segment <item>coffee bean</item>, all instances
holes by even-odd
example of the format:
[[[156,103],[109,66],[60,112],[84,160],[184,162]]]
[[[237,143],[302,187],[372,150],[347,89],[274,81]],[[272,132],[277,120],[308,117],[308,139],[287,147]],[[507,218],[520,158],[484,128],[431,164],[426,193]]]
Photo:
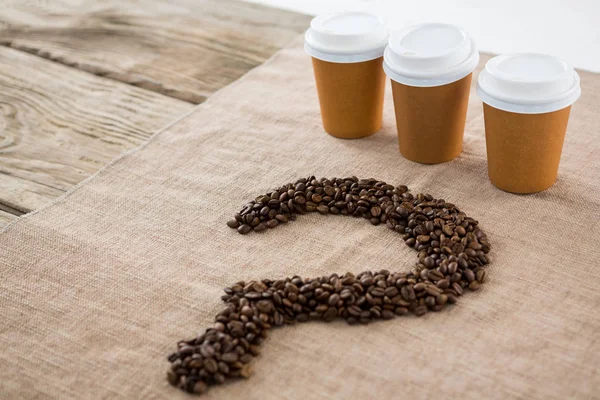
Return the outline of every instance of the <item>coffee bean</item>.
[[[441,289],[445,289],[449,287],[450,287],[450,283],[449,279],[443,279],[436,282],[436,286]]]
[[[235,229],[239,227],[240,225],[239,221],[235,219],[228,221],[227,224],[230,228],[234,228]]]
[[[258,292],[256,292],[252,291],[254,292],[249,292],[245,294],[245,297],[250,300],[257,300],[262,298],[262,294]]]
[[[252,375],[252,370],[250,366],[248,365],[244,365],[240,370],[240,377],[247,379],[248,378]]]
[[[360,307],[356,305],[351,305],[347,310],[350,315],[357,317],[361,314],[362,311]]]
[[[477,271],[476,276],[476,280],[480,283],[484,283],[485,279],[485,274],[486,276],[485,270],[481,269],[482,270]]]
[[[436,303],[440,305],[445,305],[448,300],[448,296],[445,294],[441,294],[436,297]]]
[[[238,232],[242,234],[246,234],[250,232],[252,229],[252,228],[250,225],[246,224],[243,225],[242,225],[237,228]]]
[[[330,296],[328,301],[329,305],[333,307],[337,305],[340,300],[340,296],[337,293]]]
[[[427,308],[425,305],[421,305],[416,307],[415,306],[414,313],[417,316],[422,316],[428,312]]]
[[[319,213],[323,214],[327,214],[329,211],[329,207],[328,207],[325,205],[320,205],[316,207],[316,209]]]
[[[435,306],[436,302],[436,298],[432,296],[427,296],[425,299],[425,303],[428,307],[432,308],[431,307]]]
[[[309,318],[308,314],[304,313],[300,313],[296,315],[296,320],[299,322],[305,322],[309,320]]]
[[[168,370],[167,373],[167,378],[168,382],[172,385],[177,385],[178,381],[179,383],[179,378],[177,374],[175,374],[172,370]]]
[[[475,280],[475,275],[471,269],[465,269],[465,271],[463,271],[463,275],[469,283]]]
[[[425,243],[429,242],[431,238],[430,237],[429,235],[420,235],[416,238],[419,243]]]
[[[336,308],[330,307],[323,315],[323,320],[327,322],[332,321],[338,314],[338,312]]]
[[[456,262],[450,262],[447,269],[448,274],[452,275],[453,274],[457,271],[458,267],[458,263]]]
[[[377,206],[373,206],[372,208],[371,206],[370,212],[373,217],[378,217],[380,216],[382,212],[381,207]]]
[[[400,292],[403,299],[409,302],[413,302],[416,298],[414,290],[412,285],[406,285],[401,288]]]
[[[440,271],[434,270],[430,270],[428,274],[427,273],[427,278],[432,281],[436,282],[441,280],[444,279],[444,275],[439,272]]]
[[[271,301],[267,300],[261,300],[256,303],[256,307],[260,313],[270,313],[273,309],[273,304]]]
[[[477,255],[476,251],[470,248],[468,248],[465,250],[465,254],[469,257],[475,257]]]
[[[436,296],[442,293],[442,290],[437,286],[433,285],[429,284],[431,285],[427,285],[425,289],[426,293],[433,296]]]
[[[452,236],[454,232],[454,231],[451,225],[447,224],[442,227],[442,231],[445,235],[450,236]]]
[[[432,221],[427,221],[425,224],[425,229],[430,233],[434,232],[435,229],[434,224]]]
[[[203,363],[204,367],[209,373],[213,374],[218,371],[218,365],[216,361],[212,358],[206,358]]]
[[[196,394],[201,394],[205,393],[208,389],[208,387],[205,382],[200,381],[196,381],[198,382],[195,382],[193,387],[192,392]]]
[[[221,360],[227,363],[232,363],[237,362],[239,357],[237,353],[235,352],[229,352],[221,355]]]
[[[459,296],[463,294],[463,290],[461,286],[457,283],[453,283],[452,286],[452,288],[456,293]]]
[[[388,298],[392,298],[396,296],[399,292],[397,288],[394,286],[390,286],[385,289],[384,293]]]
[[[400,316],[405,315],[410,311],[407,308],[403,307],[397,307],[394,309],[394,313]]]
[[[433,268],[435,265],[435,260],[430,256],[426,256],[423,262],[423,264],[428,268]]]

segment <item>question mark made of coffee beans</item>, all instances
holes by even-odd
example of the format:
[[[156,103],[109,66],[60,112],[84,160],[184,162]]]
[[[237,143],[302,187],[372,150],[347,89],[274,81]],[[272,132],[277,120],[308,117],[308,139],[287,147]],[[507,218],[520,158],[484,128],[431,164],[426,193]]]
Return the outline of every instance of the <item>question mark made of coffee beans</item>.
[[[249,362],[259,354],[261,345],[272,327],[316,320],[331,321],[339,317],[351,324],[365,324],[378,319],[386,320],[410,313],[420,317],[430,311],[439,311],[449,304],[454,304],[466,289],[477,290],[484,281],[490,246],[486,236],[473,218],[468,217],[454,205],[426,194],[411,195],[406,186],[393,186],[374,179],[342,178],[318,179],[313,176],[283,186],[251,201],[227,225],[240,233],[259,232],[296,219],[296,215],[316,211],[322,214],[337,214],[366,218],[374,225],[385,224],[400,234],[407,245],[418,251],[418,261],[412,272],[366,271],[355,275],[351,273],[309,279],[296,276],[283,279],[239,282],[225,289],[224,301],[227,307],[217,315],[213,326],[197,337],[179,342],[177,350],[167,358],[171,364],[166,377],[171,384],[191,393],[204,393],[210,384],[223,384],[227,378],[248,378],[251,373]]]

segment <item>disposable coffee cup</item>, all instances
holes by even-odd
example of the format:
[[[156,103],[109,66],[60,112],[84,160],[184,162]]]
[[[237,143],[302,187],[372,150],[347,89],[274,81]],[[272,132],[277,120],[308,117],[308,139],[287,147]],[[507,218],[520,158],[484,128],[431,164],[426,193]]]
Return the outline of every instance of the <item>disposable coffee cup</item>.
[[[345,12],[318,16],[312,20],[311,25],[305,36],[305,51],[311,55],[324,128],[326,132],[336,137],[350,139],[359,138],[371,135],[380,130],[382,122],[385,75],[382,68],[383,54],[389,35],[384,22],[378,17],[367,13],[357,12]]]
[[[555,57],[539,54],[500,55],[488,61],[478,80],[478,94],[483,102],[488,162],[488,174],[491,182],[500,189],[514,193],[535,193],[549,188],[556,182],[563,144],[568,122],[571,106],[581,95],[580,80],[576,71],[565,62]]]
[[[461,153],[472,73],[479,61],[479,55],[475,43],[464,30],[452,25],[437,23],[428,23],[415,26],[392,34],[384,56],[384,69],[391,80],[400,152],[405,158],[419,163],[430,164],[446,162],[454,159]]]

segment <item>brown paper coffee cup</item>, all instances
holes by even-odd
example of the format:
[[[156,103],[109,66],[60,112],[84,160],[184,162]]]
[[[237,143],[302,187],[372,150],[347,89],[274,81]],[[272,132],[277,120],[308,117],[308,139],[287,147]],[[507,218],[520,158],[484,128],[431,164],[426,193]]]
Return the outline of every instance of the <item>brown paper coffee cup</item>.
[[[335,63],[322,60],[312,57],[313,65],[324,128],[326,132],[336,137],[348,139],[360,138],[371,135],[380,130],[382,122],[383,105],[385,82],[385,74],[382,68],[382,57],[368,61],[352,63]]]
[[[484,111],[488,165],[488,173],[491,183],[505,191],[522,194],[539,192],[550,188],[556,181],[563,144],[569,118],[571,106],[579,97],[581,93],[579,74],[564,61],[552,56],[541,54],[527,53],[525,54],[510,54],[497,56],[488,61],[479,75],[477,91],[484,104]]]
[[[556,181],[563,144],[570,112],[570,106],[557,111],[539,114],[521,114],[501,110],[484,103],[484,113],[488,162],[488,172],[490,180],[497,187],[508,192],[525,194],[539,192],[551,187]]]
[[[432,164],[450,161],[461,153],[463,138],[472,75],[470,72],[466,77],[446,85],[430,87],[421,87],[409,86],[392,80],[392,87],[400,152],[406,159],[426,164]]]
[[[450,161],[461,153],[472,74],[479,60],[479,54],[474,42],[466,32],[457,26],[438,23],[426,23],[407,28],[393,33],[384,54],[384,71],[391,78],[400,152],[407,159],[426,164],[432,164]]]

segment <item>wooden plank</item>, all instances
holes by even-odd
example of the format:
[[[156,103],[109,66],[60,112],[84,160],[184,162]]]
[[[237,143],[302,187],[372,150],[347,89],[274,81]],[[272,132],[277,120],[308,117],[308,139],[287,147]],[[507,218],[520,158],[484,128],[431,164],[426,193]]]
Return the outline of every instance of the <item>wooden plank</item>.
[[[0,174],[0,210],[13,214],[17,216],[38,208],[46,204],[55,198],[63,194],[65,190],[54,188],[17,175],[13,175],[3,170]]]
[[[12,222],[19,217],[13,214],[0,210],[0,230],[5,226]]]
[[[150,135],[176,118],[192,109],[192,104],[156,93],[90,74],[12,49],[0,46],[0,209],[15,214],[26,212],[44,205],[96,171],[121,153],[145,142]]]
[[[221,0],[161,0],[140,2],[135,0],[55,0],[48,2],[13,2],[0,13],[0,44],[31,53],[70,66],[194,103],[199,103],[216,90],[237,79],[250,69],[258,65],[308,27],[310,16],[239,1]]]

